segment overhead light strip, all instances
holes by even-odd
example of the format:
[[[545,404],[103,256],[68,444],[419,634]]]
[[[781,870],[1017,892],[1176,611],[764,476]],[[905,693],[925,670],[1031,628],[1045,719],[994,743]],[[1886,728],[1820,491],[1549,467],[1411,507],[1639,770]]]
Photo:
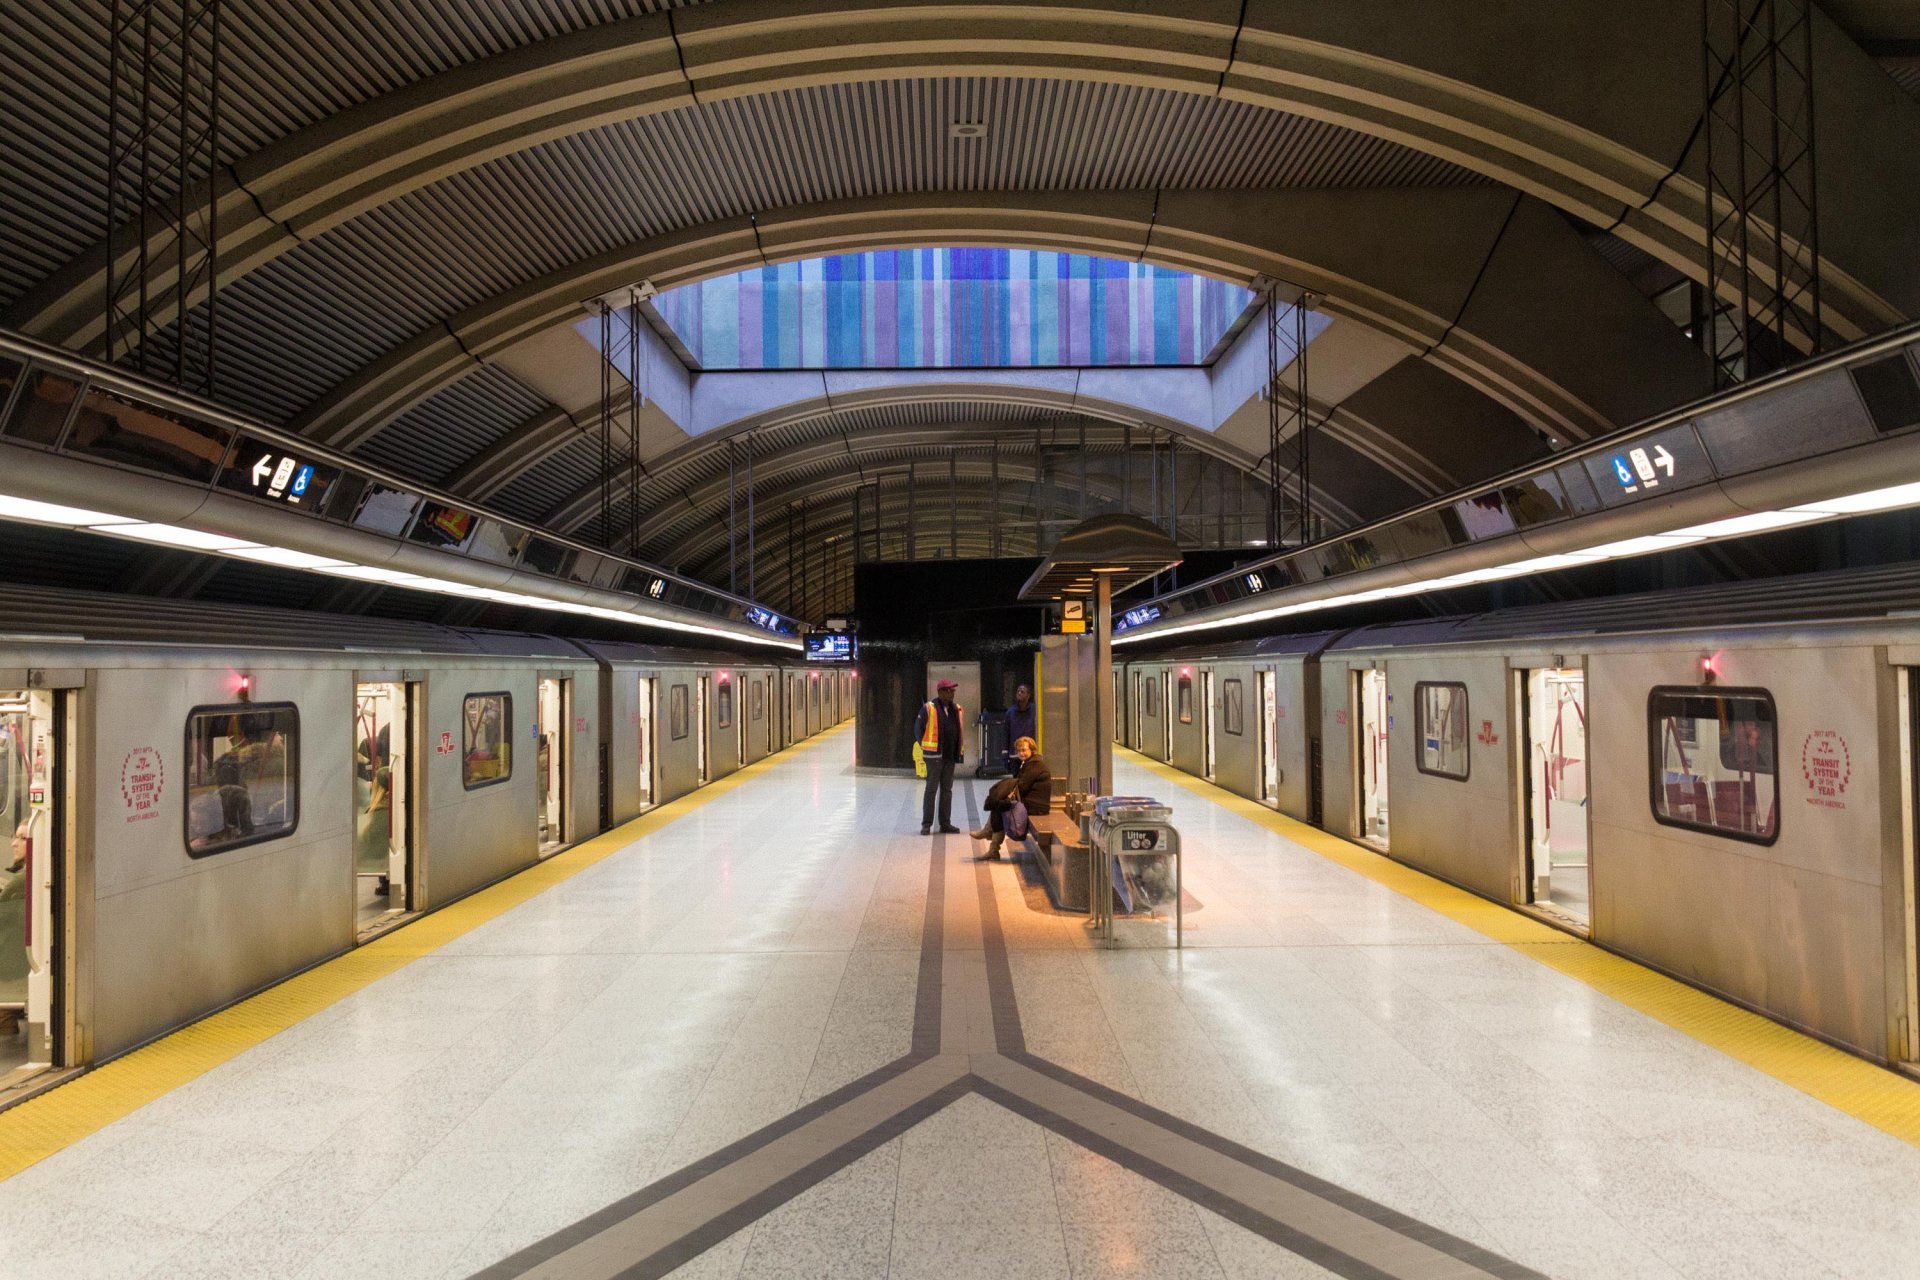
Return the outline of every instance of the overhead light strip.
[[[208,552],[295,570],[315,572],[372,583],[576,615],[744,643],[798,650],[800,642],[629,611],[502,589],[476,586],[447,579],[357,563],[181,526],[0,494],[0,518],[138,540],[159,545]]]
[[[1761,511],[1661,533],[1633,537],[1572,552],[1538,556],[1459,573],[1184,624],[1121,632],[1112,637],[1116,645],[1251,624],[1295,615],[1475,585],[1618,559],[1633,558],[1687,546],[1845,516],[1886,511],[1920,505],[1920,483],[1909,483],[1768,511]]]

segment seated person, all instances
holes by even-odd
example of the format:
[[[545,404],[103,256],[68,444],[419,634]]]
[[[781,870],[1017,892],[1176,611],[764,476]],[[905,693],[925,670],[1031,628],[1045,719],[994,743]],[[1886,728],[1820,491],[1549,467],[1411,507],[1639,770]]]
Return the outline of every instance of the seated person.
[[[984,859],[997,860],[1006,835],[1004,824],[1005,815],[1016,800],[1024,805],[1030,815],[1043,814],[1050,810],[1052,780],[1050,770],[1043,758],[1037,754],[1037,744],[1032,737],[1022,736],[1015,740],[1013,753],[1019,764],[1018,774],[997,784],[990,792],[985,806],[989,815],[987,825],[970,834],[976,839],[991,837],[991,843]]]

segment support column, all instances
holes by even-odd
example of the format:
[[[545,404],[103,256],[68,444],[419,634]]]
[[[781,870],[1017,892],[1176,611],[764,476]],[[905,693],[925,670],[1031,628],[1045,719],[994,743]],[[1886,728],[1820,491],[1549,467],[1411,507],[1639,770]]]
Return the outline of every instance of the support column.
[[[1116,710],[1112,680],[1112,628],[1111,623],[1112,581],[1109,574],[1096,574],[1095,614],[1091,629],[1095,647],[1094,682],[1096,795],[1114,795],[1113,753],[1116,725]]]

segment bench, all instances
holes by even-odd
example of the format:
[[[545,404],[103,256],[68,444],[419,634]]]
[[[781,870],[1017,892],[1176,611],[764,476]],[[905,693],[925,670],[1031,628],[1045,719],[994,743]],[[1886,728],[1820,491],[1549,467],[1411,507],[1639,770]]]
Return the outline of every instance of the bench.
[[[1078,822],[1070,821],[1062,811],[1031,816],[1025,847],[1046,886],[1049,897],[1058,909],[1086,912],[1091,904],[1088,887],[1089,851],[1081,836]]]

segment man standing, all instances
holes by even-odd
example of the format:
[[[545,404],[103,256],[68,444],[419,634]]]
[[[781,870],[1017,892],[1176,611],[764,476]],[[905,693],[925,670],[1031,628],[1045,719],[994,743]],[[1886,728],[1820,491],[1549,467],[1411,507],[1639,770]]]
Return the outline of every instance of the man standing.
[[[1007,749],[1006,765],[1008,774],[1017,774],[1021,768],[1014,746],[1021,738],[1038,739],[1036,711],[1029,686],[1022,684],[1016,690],[1014,702],[1004,713]]]
[[[932,834],[937,794],[939,831],[944,834],[958,834],[960,830],[951,823],[952,791],[955,768],[962,755],[962,733],[963,713],[954,700],[957,682],[943,678],[937,683],[935,700],[923,705],[915,721],[915,736],[921,747],[927,771],[923,803],[922,835]]]

